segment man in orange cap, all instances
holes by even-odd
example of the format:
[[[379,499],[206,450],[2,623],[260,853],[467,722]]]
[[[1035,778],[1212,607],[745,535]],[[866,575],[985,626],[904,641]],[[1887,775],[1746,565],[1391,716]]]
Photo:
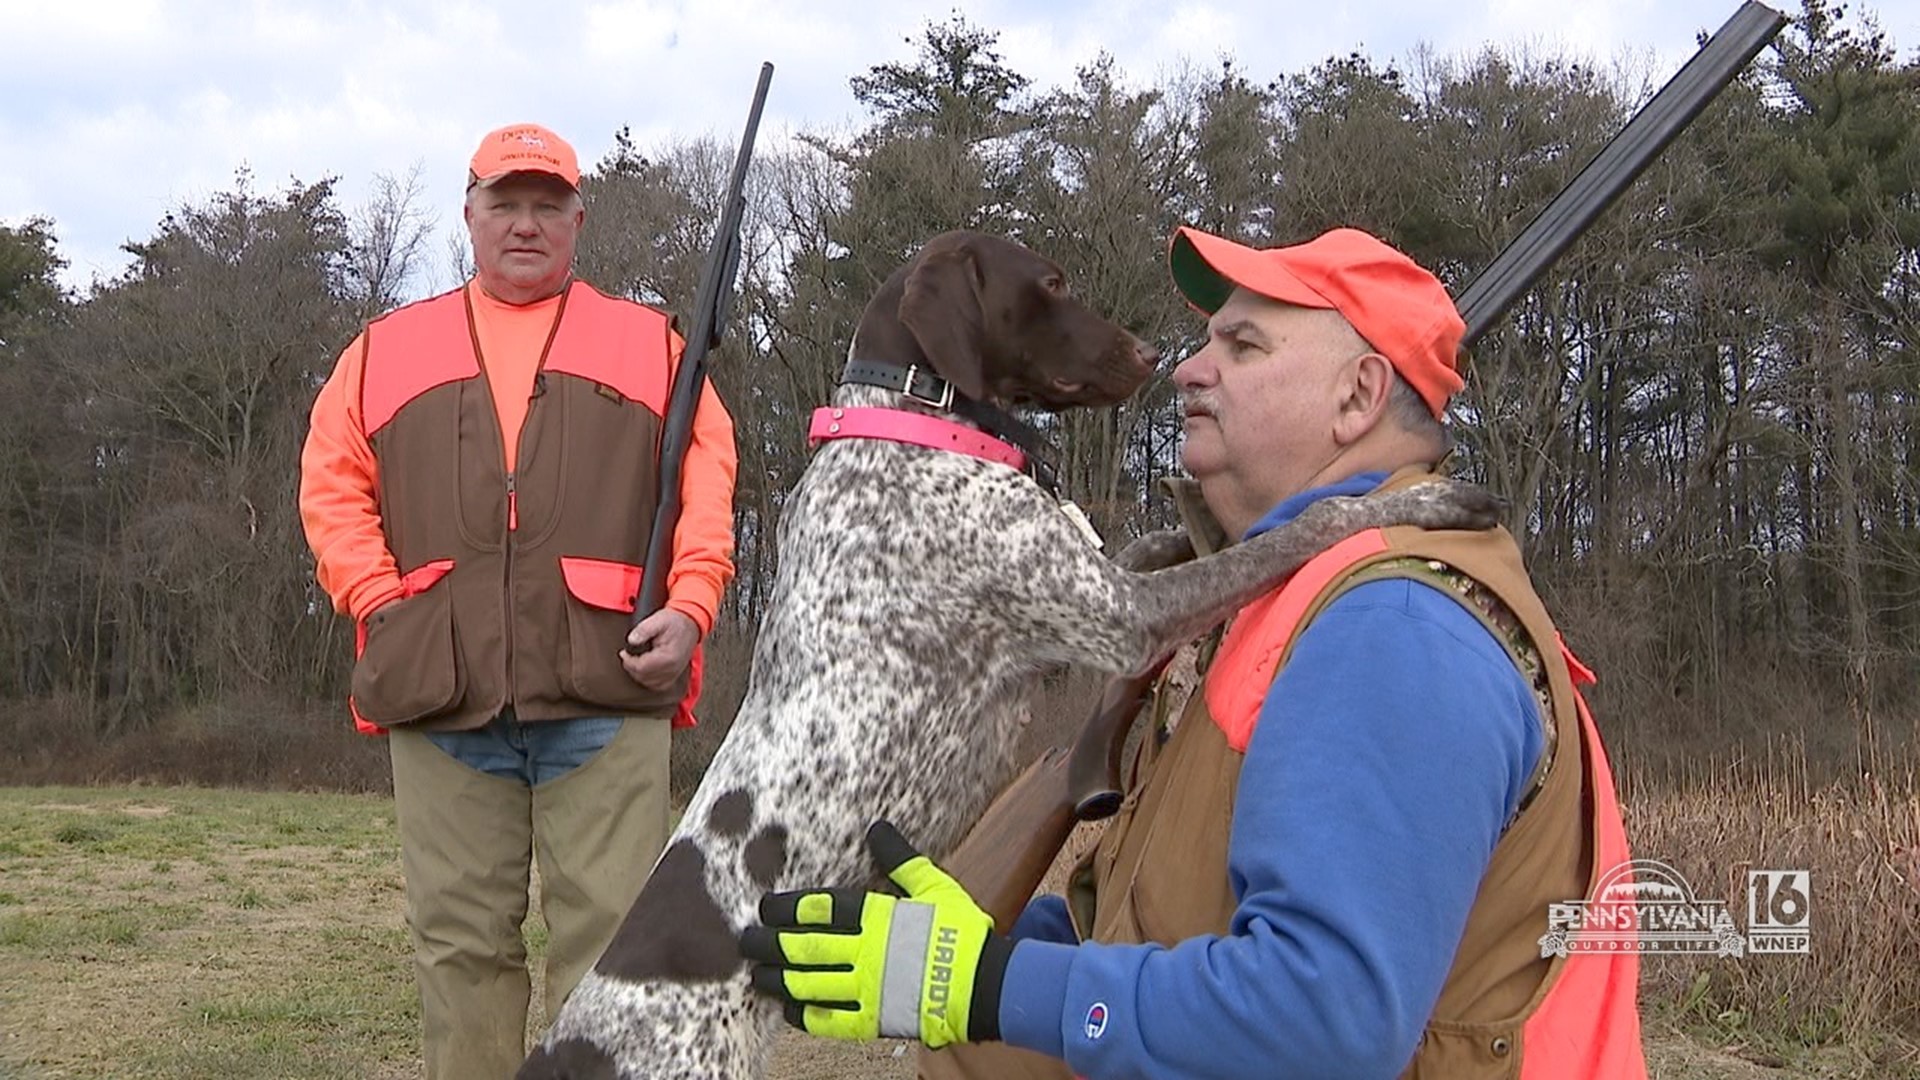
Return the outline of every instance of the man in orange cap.
[[[521,924],[528,911],[530,866],[537,857],[548,936],[545,994],[549,1017],[599,955],[633,901],[667,835],[669,720],[689,720],[696,645],[711,628],[732,566],[732,493],[737,462],[729,416],[709,386],[695,413],[664,608],[629,630],[657,499],[657,451],[667,394],[683,345],[665,312],[601,293],[571,275],[584,213],[576,151],[547,127],[518,123],[487,134],[470,160],[464,212],[476,273],[463,287],[376,318],[345,350],[315,403],[302,461],[300,508],[322,586],[359,628],[350,704],[360,730],[388,734],[430,1080],[502,1080],[520,1066],[531,991]]]
[[[907,899],[772,895],[761,907],[769,926],[749,932],[757,986],[787,1000],[789,1020],[823,1034],[868,1035],[857,1019],[871,1007],[880,1030],[949,1049],[921,1056],[922,1077],[1506,1077],[1643,1078],[1632,956],[1553,953],[1542,945],[1550,905],[1586,897],[1600,876],[1629,857],[1609,770],[1575,685],[1592,677],[1564,650],[1508,532],[1371,531],[1337,546],[1237,615],[1176,724],[1158,720],[1144,742],[1128,798],[1063,898],[1040,898],[1003,937],[958,886],[886,835],[875,846]],[[1337,229],[1300,244],[1262,250],[1186,228],[1171,240],[1171,275],[1189,302],[1208,317],[1207,342],[1174,371],[1185,409],[1183,461],[1204,501],[1185,516],[1215,519],[1196,534],[1244,538],[1285,523],[1317,499],[1419,483],[1447,456],[1446,402],[1460,387],[1461,318],[1442,283],[1404,254],[1361,230]],[[835,958],[880,987],[870,1003],[820,967]]]

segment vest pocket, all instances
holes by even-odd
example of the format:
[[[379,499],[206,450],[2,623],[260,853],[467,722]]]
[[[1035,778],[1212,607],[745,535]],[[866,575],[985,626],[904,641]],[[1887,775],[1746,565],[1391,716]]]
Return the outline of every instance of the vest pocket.
[[[1468,1023],[1431,1020],[1422,1035],[1413,1058],[1400,1080],[1512,1080],[1520,1075],[1523,1060],[1521,1052],[1522,1021],[1514,1020],[1485,1023]]]
[[[562,555],[559,560],[567,594],[568,658],[565,674],[566,688],[572,696],[588,704],[626,712],[657,707],[663,693],[639,685],[626,672],[619,658],[631,626],[642,570],[639,566],[618,561]]]
[[[383,727],[421,721],[449,710],[459,701],[465,684],[456,657],[450,587],[428,584],[420,591],[387,605],[367,620],[364,648],[354,667],[351,683],[352,702],[362,717]]]

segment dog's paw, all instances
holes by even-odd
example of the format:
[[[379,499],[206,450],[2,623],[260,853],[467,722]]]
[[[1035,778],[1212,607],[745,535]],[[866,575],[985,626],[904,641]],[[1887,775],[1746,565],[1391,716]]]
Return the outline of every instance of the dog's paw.
[[[1506,501],[1480,485],[1459,481],[1440,479],[1385,493],[1359,497],[1322,500],[1309,508],[1304,516],[1319,513],[1353,531],[1374,527],[1409,526],[1435,530],[1450,529],[1474,530],[1491,528],[1503,522],[1507,508]]]
[[[1191,561],[1195,555],[1191,541],[1183,530],[1163,530],[1144,534],[1130,542],[1114,556],[1114,564],[1121,569],[1136,572],[1149,572]]]
[[[1382,524],[1407,524],[1429,529],[1462,529],[1475,530],[1492,528],[1503,521],[1508,508],[1507,501],[1481,485],[1452,480],[1436,480],[1379,496],[1379,500],[1390,504],[1382,513],[1404,513],[1404,517]]]

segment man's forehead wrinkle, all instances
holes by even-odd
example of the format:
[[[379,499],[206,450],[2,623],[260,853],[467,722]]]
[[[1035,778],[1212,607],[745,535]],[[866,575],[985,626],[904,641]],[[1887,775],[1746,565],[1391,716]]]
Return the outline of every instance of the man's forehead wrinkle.
[[[1241,339],[1256,343],[1265,343],[1269,335],[1253,319],[1242,317],[1232,319],[1214,327],[1211,332],[1215,337]]]

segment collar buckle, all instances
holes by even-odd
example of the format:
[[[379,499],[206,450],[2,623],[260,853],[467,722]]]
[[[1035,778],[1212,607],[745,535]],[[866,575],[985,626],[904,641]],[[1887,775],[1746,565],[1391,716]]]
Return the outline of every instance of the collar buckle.
[[[954,384],[930,372],[924,373],[915,365],[908,365],[899,392],[910,399],[943,411],[951,410],[955,397]],[[916,381],[924,379],[939,390],[923,393],[916,389]]]

